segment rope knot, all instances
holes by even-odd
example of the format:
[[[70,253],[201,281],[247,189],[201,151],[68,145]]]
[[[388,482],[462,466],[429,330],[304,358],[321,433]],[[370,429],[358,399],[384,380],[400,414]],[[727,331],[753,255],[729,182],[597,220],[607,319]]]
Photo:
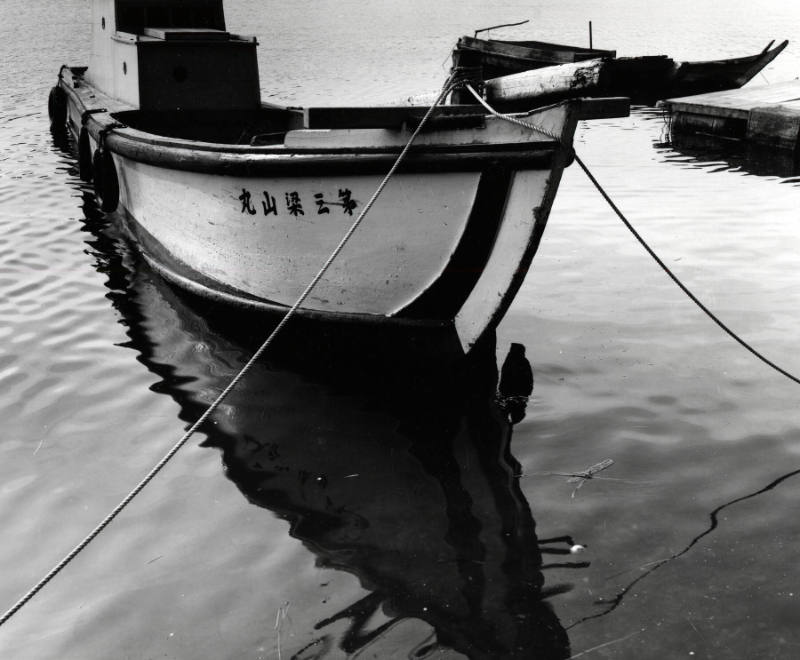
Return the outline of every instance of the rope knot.
[[[484,95],[485,87],[483,76],[482,66],[466,66],[461,65],[452,67],[451,74],[451,89],[463,89],[470,86],[478,92],[482,96]]]

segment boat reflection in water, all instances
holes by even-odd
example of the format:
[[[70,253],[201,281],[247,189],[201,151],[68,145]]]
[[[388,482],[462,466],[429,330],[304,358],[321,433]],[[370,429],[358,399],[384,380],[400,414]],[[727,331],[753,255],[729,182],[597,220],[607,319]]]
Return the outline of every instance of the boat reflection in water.
[[[284,648],[285,657],[319,658],[367,648],[380,654],[381,637],[394,625],[409,618],[421,619],[435,629],[435,641],[408,651],[409,657],[424,657],[445,646],[471,658],[567,658],[570,654],[568,637],[547,598],[569,590],[569,585],[545,586],[542,555],[548,552],[568,554],[571,538],[538,540],[535,520],[518,484],[519,465],[510,453],[512,421],[521,419],[533,379],[521,345],[509,355],[503,393],[497,393],[498,376],[492,340],[469,361],[440,364],[396,354],[383,362],[360,354],[345,361],[339,353],[301,349],[290,364],[274,357],[289,351],[285,342],[252,369],[206,427],[206,445],[220,449],[226,474],[250,502],[290,522],[290,533],[316,556],[317,565],[354,574],[369,595],[341,610],[302,613],[312,628],[298,648]],[[191,304],[142,266],[131,271],[126,289],[113,296],[128,325],[131,342],[146,366],[164,380],[157,387],[180,403],[182,418],[193,421],[239,369],[262,337],[250,337],[246,321],[196,313]]]

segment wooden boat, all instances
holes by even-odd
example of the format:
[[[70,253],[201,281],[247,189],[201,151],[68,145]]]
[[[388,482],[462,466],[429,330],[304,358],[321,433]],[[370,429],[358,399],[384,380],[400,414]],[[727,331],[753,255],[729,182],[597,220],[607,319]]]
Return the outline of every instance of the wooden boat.
[[[616,51],[581,47],[537,41],[515,41],[491,39],[463,36],[458,41],[454,51],[454,59],[460,59],[466,54],[475,53],[479,56],[485,78],[492,78],[514,73],[550,66],[606,57],[611,58],[616,57]]]
[[[785,41],[773,48],[774,40],[759,54],[731,59],[694,62],[677,62],[666,55],[616,58],[613,52],[592,58],[582,56],[590,49],[573,49],[555,45],[550,53],[542,42],[506,42],[462,36],[453,52],[453,67],[482,67],[492,96],[506,109],[531,108],[537,105],[583,96],[627,96],[636,104],[651,104],[666,98],[739,88],[748,82],[781,53],[789,42]],[[518,56],[524,51],[515,43],[539,43],[540,48],[531,50],[531,57]],[[497,90],[512,87],[517,98],[512,102],[504,99]],[[543,64],[547,55],[553,60],[549,65]]]
[[[780,54],[789,43],[785,40],[773,48],[774,41],[769,42],[760,54],[729,59],[681,63],[670,82],[668,94],[663,98],[740,88],[752,79]]]
[[[54,130],[67,126],[77,146],[81,177],[92,179],[105,211],[118,211],[145,258],[170,281],[200,296],[259,311],[285,313],[316,274],[398,157],[427,107],[290,108],[261,103],[255,39],[226,32],[221,0],[94,0],[92,13],[93,45],[89,67],[63,67],[49,102]],[[577,120],[628,113],[627,104],[577,100],[538,110],[523,117],[561,137],[559,141],[490,116],[479,106],[439,108],[362,226],[298,312],[300,316],[365,323],[454,328],[465,351],[500,320],[523,279],[541,237],[563,168],[569,164],[572,137]]]

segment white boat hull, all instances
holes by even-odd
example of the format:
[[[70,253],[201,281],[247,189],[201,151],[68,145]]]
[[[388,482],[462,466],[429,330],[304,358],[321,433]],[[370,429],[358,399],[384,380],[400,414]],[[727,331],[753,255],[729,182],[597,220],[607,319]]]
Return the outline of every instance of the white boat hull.
[[[241,178],[167,170],[116,156],[122,205],[136,223],[181,264],[225,286],[261,299],[288,306],[295,302],[341,239],[380,182],[380,176],[345,176],[334,178]],[[480,172],[395,175],[344,250],[311,293],[304,307],[323,312],[392,316],[408,306],[441,277],[465,232],[475,204]],[[532,209],[540,206],[546,189],[549,171],[518,172],[500,224],[510,219],[506,215],[525,218],[516,224],[517,241],[524,247],[533,225]],[[352,210],[339,205],[339,191],[350,191]],[[496,261],[510,264],[516,261],[512,253],[496,255]],[[334,202],[333,206],[315,204],[315,195]],[[499,262],[491,270],[503,270]]]
[[[313,178],[242,178],[172,171],[118,158],[122,204],[139,225],[176,258],[192,269],[239,291],[280,304],[291,306],[319,270],[379,184],[378,176],[344,176],[333,179]],[[321,311],[389,315],[407,305],[441,273],[464,230],[470,211],[479,175],[474,173],[448,173],[436,175],[398,175],[390,184],[339,258],[334,262],[309,297],[305,306]],[[315,204],[315,194],[339,204],[339,191],[349,191],[355,209]]]
[[[412,133],[408,124],[392,124],[408,108],[383,108],[378,112],[393,128],[364,128],[358,121],[358,110],[323,109],[307,111],[305,122],[338,121],[355,125],[332,129],[290,125],[276,142],[200,142],[121,123],[147,119],[137,111],[87,86],[77,74],[60,82],[67,98],[67,121],[77,142],[110,156],[107,177],[113,177],[118,189],[118,208],[145,258],[168,279],[202,296],[250,309],[284,312],[293,306],[369,201]],[[445,116],[439,127],[420,133],[401,169],[394,175],[338,258],[334,261],[297,312],[313,318],[453,327],[465,352],[499,322],[523,280],[543,232],[563,167],[569,163],[571,141],[577,119],[590,117],[587,106],[575,101],[537,110],[525,118],[546,130],[538,132],[479,113]]]

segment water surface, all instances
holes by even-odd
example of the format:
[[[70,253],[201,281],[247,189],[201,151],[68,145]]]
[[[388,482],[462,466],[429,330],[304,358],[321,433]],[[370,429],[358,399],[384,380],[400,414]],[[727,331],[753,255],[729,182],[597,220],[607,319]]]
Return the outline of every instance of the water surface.
[[[793,513],[800,490],[800,419],[797,386],[755,361],[691,305],[634,241],[575,166],[566,171],[539,254],[491,349],[466,374],[433,364],[379,366],[355,354],[314,364],[282,351],[260,363],[215,418],[101,536],[0,631],[3,658],[289,658],[592,657],[795,658],[800,647],[796,550],[800,528]],[[261,332],[253,324],[233,328],[180,297],[143,266],[77,177],[74,158],[54,144],[47,129],[46,96],[60,65],[88,62],[88,3],[5,0],[0,7],[0,84],[0,406],[5,434],[0,442],[0,608],[10,606],[102,518],[180,436],[248,356]],[[730,57],[758,52],[772,39],[788,38],[791,44],[755,83],[793,78],[800,64],[800,10],[776,1],[638,3],[327,2],[260,3],[240,0],[226,3],[230,29],[259,36],[263,96],[295,104],[368,103],[437,88],[446,75],[448,52],[457,36],[488,25],[531,18],[505,35],[585,44],[592,19],[595,45],[626,55],[666,53],[679,60]],[[578,152],[663,260],[724,320],[783,368],[800,373],[796,341],[800,312],[799,178],[781,170],[764,170],[726,152],[674,148],[659,110],[639,108],[628,118],[585,123],[575,137]],[[525,345],[536,383],[523,419],[512,425],[494,397],[497,372],[512,342]],[[608,457],[616,463],[580,488],[553,474],[580,471]],[[565,554],[567,538],[588,547],[581,555]]]

